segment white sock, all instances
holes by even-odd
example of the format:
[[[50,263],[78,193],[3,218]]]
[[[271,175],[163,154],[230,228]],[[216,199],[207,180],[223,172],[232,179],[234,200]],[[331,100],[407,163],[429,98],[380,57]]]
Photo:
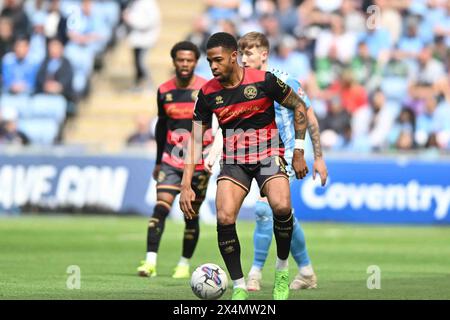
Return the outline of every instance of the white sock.
[[[299,273],[304,276],[310,276],[314,274],[314,272],[311,264],[310,264],[306,266],[304,266],[299,268]]]
[[[281,270],[287,270],[288,268],[288,259],[284,260],[282,260],[277,257],[276,264],[276,270],[280,271]]]
[[[146,262],[150,264],[156,265],[157,257],[157,253],[155,252],[147,252],[146,258]]]
[[[244,277],[241,278],[236,280],[233,280],[233,288],[241,288],[245,290],[247,290],[247,289]]]
[[[249,275],[258,276],[259,276],[260,278],[261,274],[262,269],[260,267],[256,266],[252,266],[250,272],[249,270]]]
[[[183,257],[181,257],[178,263],[179,266],[189,266],[190,264],[190,259]]]

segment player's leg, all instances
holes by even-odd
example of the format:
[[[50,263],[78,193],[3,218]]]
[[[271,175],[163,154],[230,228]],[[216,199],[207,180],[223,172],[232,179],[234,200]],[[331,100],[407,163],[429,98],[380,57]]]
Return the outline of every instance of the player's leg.
[[[260,284],[262,277],[262,269],[267,258],[273,235],[273,220],[272,211],[266,197],[262,197],[256,202],[255,209],[255,215],[256,221],[253,239],[254,247],[254,257],[251,269],[248,275],[247,288],[250,291],[260,291]]]
[[[138,269],[138,274],[141,276],[149,276],[153,277],[156,276],[157,253],[158,253],[159,246],[164,229],[166,220],[172,206],[176,194],[162,191],[157,193],[157,201],[152,215],[149,221],[147,231],[147,252],[145,261],[143,261]]]
[[[294,217],[293,233],[292,237],[291,246],[291,253],[298,266],[299,271],[295,278],[290,285],[290,289],[294,290],[303,289],[309,289],[317,287],[317,278],[312,267],[311,262],[306,246],[306,241],[305,236],[303,230],[299,221]]]
[[[260,188],[263,195],[267,196],[271,208],[273,212],[273,218],[274,232],[277,249],[277,257],[275,279],[274,289],[273,293],[274,299],[287,299],[289,295],[289,284],[288,261],[293,229],[293,219],[290,195],[290,188],[289,179],[285,167],[285,160],[280,157],[273,157],[262,164],[256,176]]]
[[[216,199],[217,219],[218,246],[228,271],[233,282],[233,292],[232,299],[237,300],[246,300],[248,296],[246,285],[242,270],[240,255],[240,245],[236,229],[236,221],[238,213],[243,201],[249,190],[251,182],[251,177],[247,176],[238,165],[224,165],[221,175],[218,180]],[[241,178],[235,179],[236,176]]]
[[[199,218],[198,214],[201,206],[206,196],[207,188],[209,181],[209,174],[204,171],[196,171],[193,176],[192,187],[196,195],[196,199],[193,204],[193,208],[197,215],[197,216],[192,219],[185,219],[185,226],[182,247],[182,254],[173,274],[173,278],[190,278],[190,260],[193,255],[197,245],[200,231]]]
[[[138,268],[138,274],[142,276],[156,276],[157,255],[166,220],[170,212],[174,200],[180,189],[180,171],[173,167],[164,163],[163,162],[159,174],[156,188],[157,196],[157,201],[152,216],[150,217],[147,232],[147,251],[146,258]]]

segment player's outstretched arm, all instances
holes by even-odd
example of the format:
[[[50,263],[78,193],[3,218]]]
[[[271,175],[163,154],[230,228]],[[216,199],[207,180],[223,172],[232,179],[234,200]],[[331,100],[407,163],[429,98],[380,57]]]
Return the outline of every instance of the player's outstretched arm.
[[[306,107],[302,99],[291,89],[290,92],[283,102],[282,104],[283,106],[294,110],[295,143],[292,164],[292,166],[295,172],[297,179],[302,179],[306,176],[308,172],[308,168],[305,161],[304,156],[304,146],[305,138],[307,127],[307,116]]]
[[[308,108],[307,112],[308,130],[309,134],[313,147],[314,155],[313,174],[313,178],[315,180],[316,172],[320,174],[321,183],[323,187],[326,183],[328,175],[327,168],[324,160],[323,159],[322,149],[320,139],[320,130],[318,121],[316,117],[312,108]]]
[[[184,214],[188,219],[192,219],[195,214],[196,214],[192,206],[192,202],[195,201],[196,196],[194,191],[192,189],[191,184],[196,164],[200,161],[202,154],[203,143],[202,142],[204,133],[206,130],[206,126],[201,124],[201,122],[197,121],[192,121],[192,127],[191,136],[189,140],[185,159],[184,166],[183,176],[181,184],[180,202],[180,208]]]

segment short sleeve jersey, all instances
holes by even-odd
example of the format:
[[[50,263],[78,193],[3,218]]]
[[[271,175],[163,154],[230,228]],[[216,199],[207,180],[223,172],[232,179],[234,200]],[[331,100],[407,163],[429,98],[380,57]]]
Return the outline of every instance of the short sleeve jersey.
[[[199,92],[194,112],[194,120],[209,123],[214,113],[217,117],[218,121],[223,133],[223,160],[228,162],[231,160],[237,163],[252,164],[259,162],[268,157],[284,155],[284,145],[280,138],[275,119],[274,101],[282,104],[292,90],[288,85],[271,73],[254,69],[244,68],[242,81],[235,88],[225,88],[215,79],[208,81]]]
[[[184,167],[184,149],[186,149],[192,127],[192,122],[195,103],[199,90],[207,81],[203,78],[195,75],[195,79],[192,85],[186,88],[178,88],[176,85],[176,79],[173,78],[161,85],[158,89],[157,97],[158,111],[158,117],[167,119],[167,135],[162,158],[162,162],[182,170]],[[203,139],[204,147],[209,146],[212,142],[211,121],[207,122],[208,128]],[[196,166],[196,170],[203,170],[203,163]]]

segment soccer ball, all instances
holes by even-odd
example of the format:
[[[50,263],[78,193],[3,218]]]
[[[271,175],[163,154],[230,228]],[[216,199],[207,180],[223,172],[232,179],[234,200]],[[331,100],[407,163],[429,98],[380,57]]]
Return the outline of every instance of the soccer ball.
[[[228,284],[228,280],[225,271],[217,265],[212,263],[206,263],[196,268],[192,274],[190,283],[192,290],[196,296],[202,299],[210,300],[219,299],[223,295],[226,290]]]

